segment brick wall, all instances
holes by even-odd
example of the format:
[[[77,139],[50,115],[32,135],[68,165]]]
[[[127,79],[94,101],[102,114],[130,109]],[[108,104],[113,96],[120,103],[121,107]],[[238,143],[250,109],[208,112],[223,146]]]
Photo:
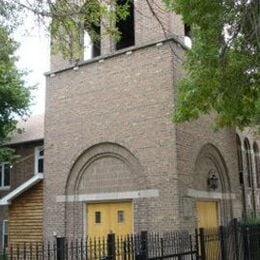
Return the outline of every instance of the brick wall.
[[[193,228],[197,225],[196,212],[196,198],[189,195],[189,189],[194,189],[200,192],[208,191],[205,183],[209,169],[213,168],[219,171],[217,176],[226,180],[228,188],[222,186],[214,193],[231,193],[230,197],[219,201],[224,213],[220,217],[221,223],[225,223],[233,217],[240,217],[242,209],[241,189],[239,183],[234,129],[225,129],[214,133],[212,125],[215,115],[205,116],[196,121],[175,126],[170,120],[176,97],[175,83],[183,73],[181,59],[184,50],[174,41],[167,42],[157,45],[165,36],[160,25],[152,15],[144,0],[136,2],[136,47],[113,53],[113,43],[105,40],[106,48],[103,54],[107,55],[76,67],[57,72],[47,77],[45,136],[45,157],[44,212],[45,238],[50,239],[54,232],[60,235],[83,236],[85,229],[84,202],[57,202],[57,196],[89,194],[140,190],[142,187],[159,190],[159,197],[137,199],[133,199],[135,231],[146,229],[153,231],[162,231],[181,228]],[[183,34],[183,26],[179,16],[165,13],[156,5],[155,9],[159,14],[167,33]],[[209,152],[216,156],[212,161],[207,160],[197,163],[201,150],[208,145],[213,148]],[[129,160],[128,152],[139,162],[138,170],[134,170]],[[154,41],[154,44],[146,45]]]
[[[43,141],[35,141],[37,142],[33,142],[27,143],[14,145],[15,152],[19,157],[14,161],[13,166],[11,170],[11,188],[13,189],[19,186],[34,175],[35,171],[35,147],[39,146],[43,146]]]
[[[204,116],[193,122],[185,123],[177,126],[176,133],[177,165],[180,178],[178,184],[181,203],[180,211],[183,217],[182,222],[182,227],[194,227],[197,221],[196,216],[196,200],[217,200],[220,204],[220,223],[225,224],[235,217],[240,218],[242,213],[242,197],[239,179],[237,161],[235,129],[226,129],[215,132],[213,129],[214,115],[210,116]],[[190,197],[188,193],[188,189],[194,189],[197,191],[218,193],[221,192],[225,194],[231,193],[233,198],[223,199],[212,199],[209,194],[209,198],[202,198]],[[211,169],[214,169],[218,178],[219,186],[215,191],[208,189],[207,182],[208,174]],[[185,206],[183,203],[185,197],[189,197],[191,202],[192,210],[190,216],[185,216],[184,211]],[[204,152],[198,163],[198,160],[203,148],[209,149]],[[207,145],[211,147],[210,149],[206,147]]]
[[[260,169],[257,170],[256,166],[255,153],[253,149],[254,143],[258,144],[258,148],[260,147],[260,143],[259,136],[256,129],[251,128],[247,128],[242,131],[238,130],[237,129],[237,133],[240,139],[242,151],[243,169],[243,174],[245,194],[246,209],[248,214],[252,214],[253,210],[253,205],[255,202],[255,208],[258,215],[260,214],[260,189],[257,184],[257,175],[259,179],[260,177]],[[248,187],[248,172],[246,160],[246,151],[244,146],[244,142],[246,138],[247,139],[249,143],[250,147],[250,154],[252,162],[252,176],[253,180],[252,181],[253,185],[252,187]],[[258,158],[260,158],[260,154],[257,154]]]
[[[71,70],[61,73],[57,73],[55,77],[47,78],[45,133],[45,147],[48,147],[45,154],[44,211],[45,237],[49,238],[54,231],[63,234],[65,229],[65,204],[56,202],[56,195],[64,195],[66,182],[73,166],[83,152],[96,144],[110,142],[121,146],[135,157],[140,163],[143,173],[131,174],[131,170],[127,169],[125,163],[118,164],[120,161],[109,159],[99,160],[93,171],[99,171],[101,176],[105,173],[114,171],[115,175],[125,172],[125,182],[120,189],[128,191],[142,188],[133,186],[134,183],[145,176],[147,180],[146,189],[158,189],[160,194],[158,198],[142,199],[135,203],[135,209],[143,208],[143,217],[135,218],[136,229],[143,227],[152,230],[166,230],[170,227],[175,228],[178,224],[178,205],[176,184],[175,157],[175,145],[174,126],[170,120],[173,97],[173,60],[172,53],[167,43],[159,47],[154,45],[146,48],[133,50],[132,54],[123,53],[117,56],[113,56],[103,62],[97,62],[82,66],[77,71]],[[100,192],[100,187],[97,180],[91,179],[91,186],[89,191],[85,189],[86,193]],[[87,172],[91,175],[91,166]],[[108,165],[103,161],[110,161]],[[103,152],[107,152],[104,147]],[[106,182],[103,178],[102,183]]]

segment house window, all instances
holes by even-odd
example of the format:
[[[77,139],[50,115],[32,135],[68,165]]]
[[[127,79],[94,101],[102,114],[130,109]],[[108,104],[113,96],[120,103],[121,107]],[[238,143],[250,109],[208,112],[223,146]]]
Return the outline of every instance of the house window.
[[[120,34],[120,39],[117,43],[116,45],[116,49],[118,50],[135,45],[135,38],[134,11],[134,1],[132,0],[117,0],[117,5],[121,6],[126,5],[127,5],[128,9],[128,15],[126,19],[122,19],[116,22],[116,26]]]
[[[3,248],[7,248],[8,246],[8,220],[3,220],[3,237],[2,241],[3,245]]]
[[[0,166],[0,189],[3,188],[9,188],[10,186],[10,164],[6,162],[5,163],[1,163]]]
[[[35,174],[39,173],[43,173],[44,171],[44,151],[43,147],[36,147],[35,150]]]

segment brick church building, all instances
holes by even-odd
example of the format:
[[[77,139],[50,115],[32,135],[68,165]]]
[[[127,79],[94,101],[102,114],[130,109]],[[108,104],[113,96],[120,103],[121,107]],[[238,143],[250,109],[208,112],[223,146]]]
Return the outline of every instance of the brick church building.
[[[54,235],[78,238],[88,235],[93,236],[102,236],[112,231],[122,235],[143,230],[154,231],[162,231],[184,229],[192,229],[198,226],[213,227],[227,223],[234,218],[242,218],[242,213],[255,214],[260,213],[260,183],[259,142],[254,135],[246,132],[237,133],[236,129],[224,129],[213,132],[214,115],[206,115],[195,121],[175,125],[171,120],[171,114],[175,107],[177,96],[176,83],[184,73],[181,61],[187,48],[183,42],[187,29],[178,15],[166,11],[160,1],[153,1],[153,7],[161,22],[160,24],[144,0],[135,0],[130,9],[130,16],[125,20],[117,25],[123,36],[117,44],[110,36],[102,38],[100,42],[92,45],[91,57],[73,63],[56,54],[51,56],[51,71],[47,74],[45,127],[44,138],[43,222],[43,237],[50,240]]]

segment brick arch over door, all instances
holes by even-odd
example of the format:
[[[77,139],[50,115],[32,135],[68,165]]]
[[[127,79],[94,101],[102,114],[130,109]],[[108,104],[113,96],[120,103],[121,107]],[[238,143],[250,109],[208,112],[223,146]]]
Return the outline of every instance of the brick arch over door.
[[[85,150],[78,158],[73,165],[70,172],[66,183],[65,194],[67,198],[71,198],[65,203],[65,228],[67,236],[76,237],[84,236],[84,209],[85,201],[81,201],[82,195],[86,195],[114,193],[143,190],[147,188],[148,184],[141,164],[134,154],[132,153],[126,148],[118,144],[112,143],[99,143]]]
[[[227,167],[224,158],[218,148],[212,144],[208,143],[203,146],[200,151],[198,155],[195,163],[195,167],[193,179],[193,188],[199,191],[208,192],[209,197],[203,199],[210,200],[216,195],[222,194],[222,199],[219,199],[220,209],[220,215],[222,224],[224,224],[231,220],[233,216],[232,211],[232,204],[231,189],[230,180]],[[210,189],[207,184],[207,179],[209,175],[209,171],[213,169],[219,181],[218,189],[214,190]]]

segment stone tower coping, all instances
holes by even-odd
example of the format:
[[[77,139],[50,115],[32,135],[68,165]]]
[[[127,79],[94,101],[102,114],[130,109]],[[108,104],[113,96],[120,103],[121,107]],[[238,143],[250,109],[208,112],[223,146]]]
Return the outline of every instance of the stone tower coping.
[[[174,42],[185,50],[189,49],[188,48],[176,35],[172,35],[165,39],[159,40],[138,46],[130,46],[132,47],[122,49],[111,54],[101,55],[92,59],[84,61],[76,62],[72,65],[58,70],[47,72],[44,75],[47,77],[51,77],[55,76],[55,74],[64,72],[70,70],[77,70],[82,66],[97,62],[104,62],[105,59],[109,59],[123,54],[130,54],[130,52],[147,48],[154,46],[154,45],[158,47],[162,45],[164,43],[170,42]]]

